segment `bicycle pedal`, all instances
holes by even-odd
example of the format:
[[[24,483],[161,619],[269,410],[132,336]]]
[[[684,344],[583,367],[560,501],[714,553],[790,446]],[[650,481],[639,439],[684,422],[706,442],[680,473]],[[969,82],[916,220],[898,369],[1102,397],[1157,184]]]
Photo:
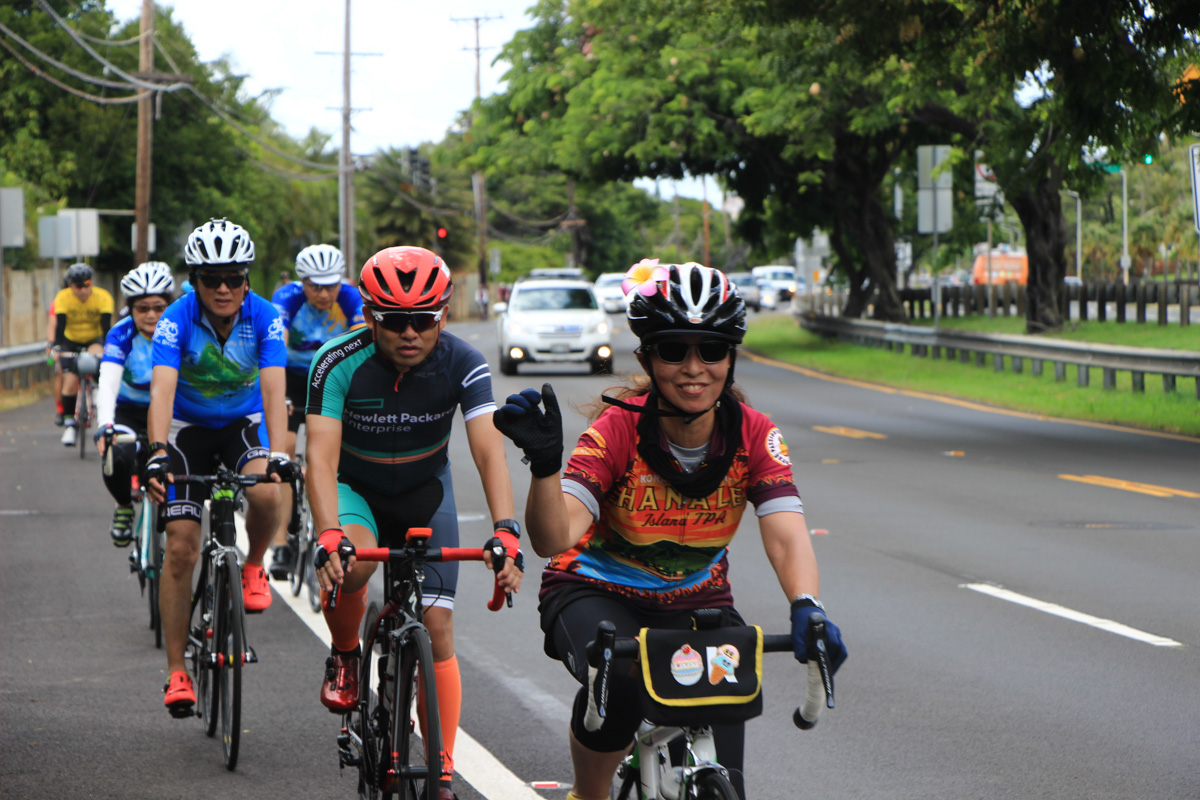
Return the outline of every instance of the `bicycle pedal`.
[[[167,706],[168,710],[171,716],[176,719],[182,719],[197,716],[193,705],[187,705],[185,706]]]

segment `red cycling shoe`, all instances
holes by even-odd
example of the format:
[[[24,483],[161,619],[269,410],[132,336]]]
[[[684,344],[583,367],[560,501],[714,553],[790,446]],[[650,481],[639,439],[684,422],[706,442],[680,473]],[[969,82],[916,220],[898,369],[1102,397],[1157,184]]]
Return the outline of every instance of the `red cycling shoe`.
[[[192,716],[196,699],[192,680],[186,672],[177,670],[171,673],[169,681],[164,687],[165,696],[164,703],[171,715],[177,718]]]
[[[270,606],[272,601],[272,596],[265,571],[261,565],[251,564],[244,564],[242,571],[242,581],[244,608],[247,613],[260,613]]]
[[[322,684],[320,696],[322,704],[335,713],[349,712],[357,705],[359,692],[360,655],[356,654],[335,654],[327,658],[325,677]]]

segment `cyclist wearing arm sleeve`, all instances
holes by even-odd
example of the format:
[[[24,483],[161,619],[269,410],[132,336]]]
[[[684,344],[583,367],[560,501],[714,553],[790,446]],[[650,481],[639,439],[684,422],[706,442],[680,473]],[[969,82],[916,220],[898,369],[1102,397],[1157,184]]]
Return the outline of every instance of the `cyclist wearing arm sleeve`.
[[[105,290],[92,285],[94,275],[91,267],[84,263],[76,263],[69,267],[65,276],[67,286],[56,295],[53,304],[56,315],[54,342],[60,353],[78,354],[85,351],[99,358],[102,354],[104,338],[109,328],[114,308],[112,295]],[[62,403],[65,429],[61,441],[66,447],[74,446],[77,440],[74,417],[79,386],[78,374],[72,368],[63,372]]]
[[[495,533],[510,551],[498,583],[512,593],[520,587],[511,481],[506,462],[504,440],[491,421],[495,408],[488,362],[476,348],[446,331],[446,306],[452,291],[449,269],[439,255],[420,247],[392,247],[375,254],[362,268],[359,285],[368,326],[329,341],[314,357],[308,381],[307,434],[307,487],[316,530],[321,531],[317,570],[323,589],[342,584],[337,608],[323,610],[333,639],[320,701],[336,713],[352,708],[358,698],[359,630],[366,605],[367,581],[376,566],[370,562],[342,564],[336,548],[346,539],[356,547],[399,546],[408,527],[431,527],[430,547],[459,547],[459,531],[447,448],[455,412],[462,413],[471,454],[481,481]],[[461,711],[461,680],[454,650],[452,616],[458,576],[458,562],[425,564],[425,624],[430,631],[445,756],[440,790],[441,798],[453,798],[452,785],[454,736]]]
[[[111,474],[103,474],[105,485],[116,502],[110,533],[113,543],[120,547],[128,546],[132,539],[131,477],[138,468],[140,452],[144,457],[152,368],[152,339],[157,322],[174,297],[174,280],[170,267],[162,262],[145,262],[122,278],[121,286],[130,314],[111,329],[106,337],[96,394],[97,430],[94,440],[103,464],[107,445],[105,436],[110,432],[136,434],[140,441],[115,445]]]
[[[587,685],[586,647],[601,620],[612,620],[619,636],[635,636],[641,628],[688,628],[695,608],[724,608],[726,625],[744,624],[734,605],[728,570],[728,548],[748,504],[754,504],[764,548],[793,612],[793,638],[807,630],[808,609],[820,606],[818,570],[785,443],[777,427],[747,405],[733,378],[736,348],[745,334],[745,304],[722,272],[695,264],[661,265],[655,260],[634,265],[623,287],[631,299],[626,316],[641,345],[635,352],[650,381],[602,400],[610,404],[581,436],[563,472],[561,418],[551,386],[514,395],[496,414],[497,426],[524,449],[533,475],[526,507],[527,530],[536,553],[550,557],[542,578],[540,611],[547,655],[562,661],[581,684]],[[568,735],[576,778],[569,800],[598,800],[607,797],[615,769],[627,751],[641,719],[635,677],[619,667],[609,686],[608,714],[598,731],[588,731],[581,722],[588,702],[584,687],[577,694]],[[743,725],[714,726],[719,759],[741,793]],[[828,629],[835,668],[845,656],[839,632],[830,621]]]
[[[144,482],[154,501],[165,504],[166,542],[160,588],[160,605],[170,677],[164,702],[176,717],[196,700],[184,663],[192,574],[201,543],[201,513],[208,489],[197,485],[171,486],[172,473],[208,474],[215,459],[239,474],[270,473],[287,458],[271,450],[271,443],[283,442],[287,424],[284,394],[285,335],[278,312],[268,301],[250,291],[247,271],[254,258],[254,244],[245,229],[224,219],[214,219],[191,232],[184,250],[194,290],[171,305],[159,320],[153,338],[153,370],[148,421],[150,452]],[[274,482],[247,487],[245,525],[250,544],[242,570],[242,592],[247,613],[265,611],[272,599],[262,561],[277,524],[279,474],[273,474]]]
[[[288,401],[287,435],[283,448],[291,459],[295,457],[298,430],[305,419],[308,373],[317,350],[330,340],[352,329],[363,327],[362,300],[357,289],[344,280],[346,265],[341,252],[330,244],[317,244],[303,248],[296,256],[296,281],[283,283],[273,294],[272,302],[279,311],[287,334],[286,392]],[[274,556],[270,569],[272,578],[286,580],[293,556],[287,543],[287,530],[292,502],[291,486],[283,485],[280,492],[280,524],[274,538]]]

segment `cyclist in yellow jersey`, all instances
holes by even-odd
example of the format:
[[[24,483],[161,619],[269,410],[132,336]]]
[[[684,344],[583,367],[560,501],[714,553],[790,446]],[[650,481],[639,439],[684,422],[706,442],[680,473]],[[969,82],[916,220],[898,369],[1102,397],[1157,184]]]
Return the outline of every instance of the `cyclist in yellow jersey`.
[[[102,355],[104,338],[110,328],[114,307],[112,295],[104,289],[92,286],[93,271],[86,263],[75,263],[66,272],[67,287],[59,292],[53,303],[56,315],[54,346],[61,353],[77,353],[86,351],[98,357]],[[68,370],[63,373],[62,400],[65,429],[61,441],[67,447],[75,446],[77,433],[74,418],[79,382],[78,375]]]

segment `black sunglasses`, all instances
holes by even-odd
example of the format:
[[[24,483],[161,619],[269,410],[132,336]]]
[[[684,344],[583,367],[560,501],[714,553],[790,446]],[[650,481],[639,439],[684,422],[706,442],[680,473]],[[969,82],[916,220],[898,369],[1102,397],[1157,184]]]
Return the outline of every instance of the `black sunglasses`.
[[[702,362],[710,364],[719,362],[725,359],[733,349],[733,345],[729,342],[713,340],[692,344],[675,341],[667,341],[654,344],[650,348],[662,362],[672,364],[681,364],[688,356],[690,352],[694,347]]]
[[[223,283],[232,290],[242,287],[247,279],[246,273],[198,273],[197,278],[206,288],[213,289],[218,289]]]
[[[380,326],[389,331],[397,333],[401,333],[411,326],[415,332],[420,333],[428,330],[439,324],[444,311],[440,309],[436,312],[387,312],[371,311],[373,317]]]

